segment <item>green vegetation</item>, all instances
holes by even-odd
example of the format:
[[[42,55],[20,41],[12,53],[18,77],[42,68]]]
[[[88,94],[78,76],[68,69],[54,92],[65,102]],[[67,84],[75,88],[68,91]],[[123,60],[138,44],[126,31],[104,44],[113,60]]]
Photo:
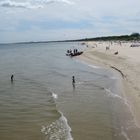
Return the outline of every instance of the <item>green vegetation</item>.
[[[79,41],[116,41],[114,40],[119,41],[117,40],[122,41],[130,41],[135,40],[140,41],[140,34],[138,33],[132,33],[131,35],[127,35],[115,36],[109,36],[103,37],[89,38],[78,40]]]

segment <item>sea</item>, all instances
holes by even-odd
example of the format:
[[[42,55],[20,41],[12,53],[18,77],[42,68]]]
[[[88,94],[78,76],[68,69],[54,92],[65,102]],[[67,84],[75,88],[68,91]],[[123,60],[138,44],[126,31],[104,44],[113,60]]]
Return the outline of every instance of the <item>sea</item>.
[[[136,122],[129,102],[125,97],[123,93],[123,88],[120,74],[100,66],[96,65],[92,65],[82,61],[79,58],[66,56],[66,51],[69,49],[77,49],[82,52],[85,48],[80,42],[52,42],[50,43],[28,43],[6,44],[1,44],[0,47],[0,140],[140,140],[140,129]],[[72,76],[75,76],[75,85],[72,84]],[[11,75],[14,75],[14,80],[11,82]]]

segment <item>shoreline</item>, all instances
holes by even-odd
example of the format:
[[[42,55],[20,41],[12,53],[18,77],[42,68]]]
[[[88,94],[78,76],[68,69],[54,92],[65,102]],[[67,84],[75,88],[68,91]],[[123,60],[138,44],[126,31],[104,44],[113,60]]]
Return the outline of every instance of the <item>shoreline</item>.
[[[134,118],[135,123],[140,129],[140,110],[139,112],[140,104],[140,92],[139,94],[140,88],[139,90],[140,84],[140,78],[139,76],[140,72],[138,71],[140,68],[140,57],[138,53],[140,52],[140,47],[137,47],[133,48],[129,46],[133,43],[131,42],[102,42],[104,41],[100,42],[92,41],[91,42],[87,42],[84,44],[88,47],[84,50],[84,53],[80,56],[77,58],[88,63],[100,66],[119,72],[122,77],[122,82],[124,90],[124,96],[129,103],[131,108],[130,109],[131,112]],[[108,49],[110,50],[106,50],[106,47],[110,48]],[[116,54],[115,56],[115,52],[118,52],[117,56]]]

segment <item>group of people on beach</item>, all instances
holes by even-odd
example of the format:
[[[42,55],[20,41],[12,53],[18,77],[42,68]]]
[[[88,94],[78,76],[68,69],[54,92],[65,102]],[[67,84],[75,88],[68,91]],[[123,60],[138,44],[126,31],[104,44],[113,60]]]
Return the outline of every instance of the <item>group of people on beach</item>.
[[[67,50],[67,54],[74,54],[78,53],[78,50],[77,49],[73,49],[73,52],[70,48],[70,50]]]
[[[110,50],[110,46],[106,46],[106,51],[109,50]],[[113,53],[115,54],[113,55],[118,55],[119,52],[117,51]]]
[[[66,55],[69,56],[73,57],[74,56],[80,55],[84,52],[80,51],[76,50],[78,49],[74,49],[72,50],[70,49],[69,51],[68,49]]]

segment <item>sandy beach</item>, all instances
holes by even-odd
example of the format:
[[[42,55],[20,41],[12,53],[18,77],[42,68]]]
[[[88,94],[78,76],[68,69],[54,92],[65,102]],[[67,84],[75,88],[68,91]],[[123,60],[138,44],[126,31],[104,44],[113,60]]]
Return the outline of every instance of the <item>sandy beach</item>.
[[[133,114],[135,122],[138,125],[136,126],[140,126],[140,109],[139,111],[140,105],[140,57],[139,53],[140,51],[140,47],[130,47],[130,46],[135,43],[131,42],[106,42],[96,42],[92,41],[94,42],[86,42],[85,44],[87,47],[84,52],[81,56],[79,56],[80,59],[89,63],[94,64],[100,65],[104,66],[108,68],[111,68],[117,71],[122,75],[124,91],[124,95],[128,102],[129,102],[130,108]]]

